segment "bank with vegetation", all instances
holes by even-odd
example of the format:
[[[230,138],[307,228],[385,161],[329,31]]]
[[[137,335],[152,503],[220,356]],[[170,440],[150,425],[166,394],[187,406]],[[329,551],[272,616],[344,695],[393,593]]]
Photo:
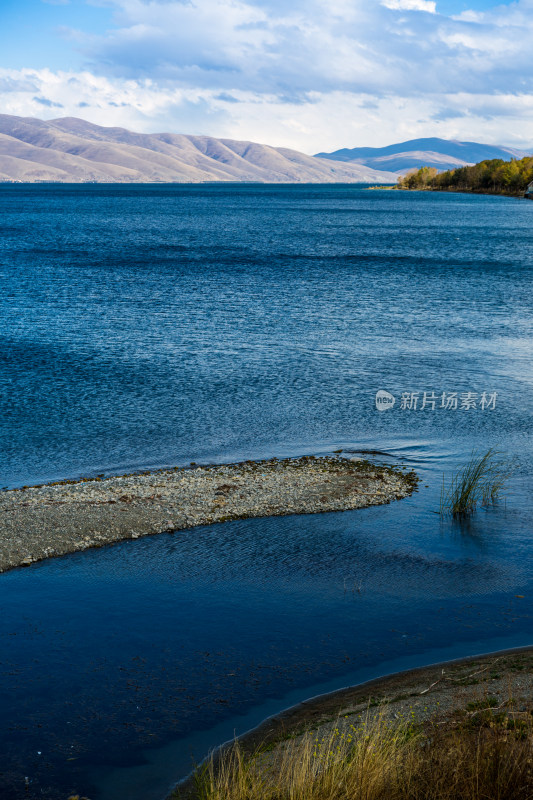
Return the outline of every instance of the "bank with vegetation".
[[[174,792],[171,800],[529,800],[533,795],[533,652],[526,650],[419,669],[311,700],[264,723],[261,727],[234,744],[222,748],[197,769],[193,777]]]
[[[466,166],[439,173],[436,168],[422,167],[407,174],[399,179],[397,188],[411,190],[427,190],[468,192],[492,194],[500,194],[512,196],[523,196],[528,186],[533,180],[533,157],[526,157],[518,160],[506,161],[499,159],[486,160],[471,166]]]

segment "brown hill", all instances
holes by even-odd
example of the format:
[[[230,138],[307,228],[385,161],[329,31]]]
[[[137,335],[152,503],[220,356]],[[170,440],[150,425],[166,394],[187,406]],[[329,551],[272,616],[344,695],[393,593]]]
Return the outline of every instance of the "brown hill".
[[[121,128],[101,127],[77,118],[65,118],[48,121],[0,114],[0,180],[28,182],[54,181],[65,182],[193,182],[232,181],[280,183],[395,182],[396,176],[386,171],[378,171],[359,164],[346,164],[309,156],[293,150],[254,143],[209,137],[167,133],[155,134],[140,134]]]

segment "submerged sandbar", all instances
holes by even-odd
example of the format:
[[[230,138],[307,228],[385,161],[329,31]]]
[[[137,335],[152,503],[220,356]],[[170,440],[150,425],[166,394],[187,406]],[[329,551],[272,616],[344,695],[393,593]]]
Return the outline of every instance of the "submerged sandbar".
[[[387,503],[410,495],[416,488],[418,479],[415,473],[357,458],[304,456],[297,458],[250,461],[235,464],[182,467],[139,474],[58,482],[40,486],[0,492],[0,572],[47,558],[129,539],[236,519],[348,510]]]

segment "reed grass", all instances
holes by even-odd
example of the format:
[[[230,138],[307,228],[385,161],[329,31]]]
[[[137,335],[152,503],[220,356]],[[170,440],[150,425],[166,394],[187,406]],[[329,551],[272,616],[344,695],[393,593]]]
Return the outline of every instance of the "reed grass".
[[[509,465],[506,461],[500,458],[501,454],[495,448],[491,448],[482,455],[473,451],[470,459],[465,466],[452,476],[449,485],[446,485],[444,475],[441,493],[440,506],[441,515],[449,513],[455,516],[463,516],[473,513],[479,505],[487,505],[497,499],[501,494],[510,475]]]
[[[193,800],[531,800],[533,794],[531,714],[519,729],[493,716],[490,710],[485,725],[481,716],[475,725],[444,728],[433,725],[429,729],[410,723],[393,724],[382,717],[369,724],[356,727],[340,724],[319,740],[316,734],[308,733],[278,745],[272,752],[246,755],[237,742],[217,758],[213,758],[197,771]]]

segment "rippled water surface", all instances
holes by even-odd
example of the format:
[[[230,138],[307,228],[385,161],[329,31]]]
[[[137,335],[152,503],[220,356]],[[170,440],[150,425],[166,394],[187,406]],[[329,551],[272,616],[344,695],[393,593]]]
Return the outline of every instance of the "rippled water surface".
[[[532,203],[506,198],[361,190],[356,187],[128,187],[0,186],[0,336],[0,485],[15,486],[56,478],[166,465],[361,449],[380,449],[379,460],[413,466],[423,477],[418,495],[390,506],[337,514],[241,521],[146,539],[47,562],[0,576],[0,789],[7,800],[20,797],[27,776],[30,784],[24,796],[60,798],[76,790],[96,800],[156,800],[211,746],[305,696],[417,664],[531,642],[532,356]],[[441,478],[472,452],[494,444],[515,463],[507,499],[461,526],[437,515]],[[476,409],[421,407],[424,392],[475,392]],[[373,400],[378,388],[396,396],[395,408],[379,414]],[[401,408],[401,392],[420,392],[417,409]],[[497,393],[496,408],[480,408],[481,393]]]

